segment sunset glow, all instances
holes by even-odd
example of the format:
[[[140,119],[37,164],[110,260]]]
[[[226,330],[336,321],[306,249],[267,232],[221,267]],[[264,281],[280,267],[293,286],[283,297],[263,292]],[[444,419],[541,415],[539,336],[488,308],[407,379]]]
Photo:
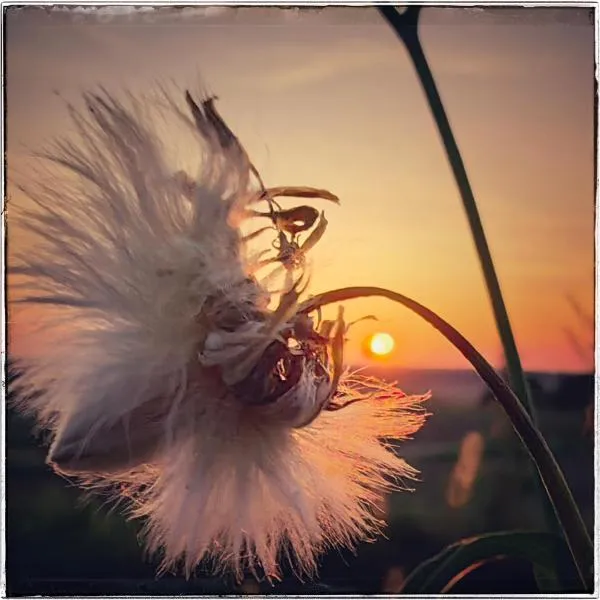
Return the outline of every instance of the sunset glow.
[[[327,212],[328,233],[310,253],[310,295],[345,286],[377,285],[398,291],[437,311],[498,367],[505,362],[488,296],[457,189],[418,80],[399,41],[374,8],[344,7],[294,11],[271,7],[130,13],[102,19],[90,13],[27,8],[14,11],[7,16],[6,47],[7,194],[13,206],[28,205],[12,176],[31,169],[31,152],[41,150],[56,136],[71,132],[64,101],[77,101],[80,90],[100,86],[113,91],[126,88],[136,94],[151,93],[156,83],[174,82],[195,92],[205,87],[219,95],[219,109],[244,145],[268,187],[297,182],[328,190],[340,197],[340,207],[320,202],[314,207]],[[432,7],[423,12],[420,35],[473,187],[523,364],[530,371],[584,371],[593,369],[593,327],[573,309],[571,298],[594,320],[594,26],[587,9],[481,9]],[[402,365],[408,368],[467,368],[464,359],[434,329],[387,300],[366,298],[345,305],[347,323],[373,313],[395,340],[402,339]],[[357,365],[376,356],[364,347],[373,324],[362,320],[350,330],[345,359]],[[9,252],[26,249],[28,241],[14,227],[8,206]],[[388,366],[400,361],[398,352],[385,355]],[[324,310],[324,319],[336,319],[335,308]]]

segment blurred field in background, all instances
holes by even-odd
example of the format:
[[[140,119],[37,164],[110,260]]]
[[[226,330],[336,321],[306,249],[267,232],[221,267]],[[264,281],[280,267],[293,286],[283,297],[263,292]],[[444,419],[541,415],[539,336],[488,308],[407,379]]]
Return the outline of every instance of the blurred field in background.
[[[543,516],[533,484],[527,458],[498,407],[487,396],[475,373],[464,371],[384,371],[385,376],[410,393],[434,392],[428,407],[433,416],[415,439],[398,445],[399,454],[421,471],[421,480],[414,483],[414,493],[398,493],[382,499],[380,509],[388,522],[386,536],[371,544],[360,544],[355,557],[351,552],[332,552],[323,558],[318,581],[299,583],[290,572],[275,588],[248,580],[239,586],[229,579],[204,576],[200,571],[191,582],[171,575],[155,578],[156,561],[144,556],[136,538],[140,525],[128,522],[97,500],[85,503],[80,492],[45,466],[42,440],[31,435],[32,423],[7,409],[6,483],[7,487],[7,582],[9,595],[201,594],[270,592],[308,594],[397,592],[405,576],[423,560],[460,538],[501,529],[544,529]],[[593,527],[594,474],[593,467],[593,375],[530,374],[530,381],[539,412],[540,426],[560,462],[591,532]],[[529,568],[516,560],[480,569],[457,587],[455,592],[524,593],[536,591]]]

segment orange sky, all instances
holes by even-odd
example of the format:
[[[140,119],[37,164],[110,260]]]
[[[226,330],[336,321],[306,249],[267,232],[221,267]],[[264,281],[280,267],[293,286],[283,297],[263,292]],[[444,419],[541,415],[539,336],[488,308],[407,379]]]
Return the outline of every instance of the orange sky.
[[[6,28],[7,153],[9,174],[26,170],[26,154],[69,126],[60,95],[70,99],[90,85],[145,91],[158,81],[170,80],[195,89],[201,81],[220,97],[219,109],[248,150],[267,185],[310,185],[328,189],[342,198],[342,206],[324,205],[331,226],[313,254],[312,292],[349,285],[374,285],[392,288],[417,299],[447,318],[493,362],[499,364],[501,349],[461,201],[418,82],[402,45],[373,8],[333,8],[305,11],[273,8],[146,10],[117,15],[44,9],[9,10]],[[590,366],[571,346],[565,327],[586,341],[591,333],[577,319],[564,295],[571,294],[589,314],[594,311],[594,135],[593,130],[594,26],[585,9],[474,9],[429,7],[422,12],[422,39],[471,179],[525,366],[537,370],[582,370]],[[362,339],[375,330],[389,331],[398,339],[394,362],[409,367],[464,367],[464,359],[427,325],[388,301],[368,299],[347,304],[348,320],[375,312],[381,321],[360,323],[351,332],[347,359],[360,360]]]

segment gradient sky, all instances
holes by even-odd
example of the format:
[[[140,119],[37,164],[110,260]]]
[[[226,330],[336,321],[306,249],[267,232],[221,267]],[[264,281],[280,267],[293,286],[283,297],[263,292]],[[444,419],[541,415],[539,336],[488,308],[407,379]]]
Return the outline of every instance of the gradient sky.
[[[27,170],[27,154],[69,127],[61,96],[71,99],[89,86],[147,91],[155,82],[170,80],[196,90],[201,82],[220,97],[219,110],[245,146],[267,185],[309,185],[328,189],[342,198],[341,207],[323,204],[330,224],[328,233],[313,252],[312,293],[354,284],[388,287],[414,297],[447,318],[495,364],[501,364],[501,348],[461,200],[418,81],[404,48],[374,8],[335,8],[303,10],[271,8],[230,8],[150,9],[113,15],[92,10],[67,11],[48,8],[9,9],[6,24],[7,157],[9,173]],[[584,370],[594,363],[575,352],[565,328],[585,342],[593,335],[578,319],[565,296],[570,293],[590,315],[594,309],[594,25],[588,9],[429,8],[422,13],[421,37],[455,133],[475,193],[525,367],[538,370]],[[393,363],[410,367],[465,367],[464,359],[433,330],[400,307],[383,300],[367,299],[346,304],[348,320],[375,312],[381,321],[360,323],[351,332],[347,358],[356,363],[364,337],[376,330],[390,331],[398,341]]]

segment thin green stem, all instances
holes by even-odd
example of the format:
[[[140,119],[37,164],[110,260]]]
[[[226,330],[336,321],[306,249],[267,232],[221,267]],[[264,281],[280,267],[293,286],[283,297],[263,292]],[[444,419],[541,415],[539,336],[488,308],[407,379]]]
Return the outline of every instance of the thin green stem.
[[[379,296],[400,303],[427,321],[458,349],[471,364],[492,392],[504,410],[517,434],[530,455],[539,473],[564,534],[582,582],[587,590],[593,589],[593,577],[594,549],[583,520],[562,472],[548,445],[518,398],[488,362],[462,334],[434,312],[417,302],[401,294],[383,288],[371,287],[350,287],[322,293],[309,299],[300,305],[299,311],[305,313],[311,312],[325,305],[368,296]]]
[[[535,421],[535,411],[530,395],[499,283],[475,199],[458,146],[454,136],[432,73],[424,53],[418,34],[418,21],[421,7],[411,6],[403,13],[399,13],[393,6],[379,7],[379,11],[405,45],[415,68],[443,142],[444,148],[462,198],[463,204],[470,226],[491,302],[497,329],[503,346],[508,374],[511,385],[531,416]]]

